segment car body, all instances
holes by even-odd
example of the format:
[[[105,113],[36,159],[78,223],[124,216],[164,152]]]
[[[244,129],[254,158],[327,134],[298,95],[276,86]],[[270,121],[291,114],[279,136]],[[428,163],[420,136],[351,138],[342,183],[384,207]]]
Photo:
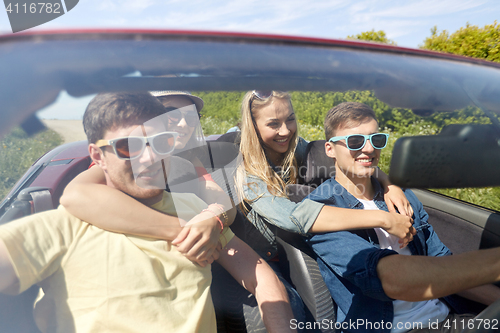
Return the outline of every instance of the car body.
[[[81,31],[53,31],[0,36],[1,109],[0,138],[14,126],[23,123],[27,129],[40,127],[35,112],[53,102],[61,91],[77,97],[108,91],[146,91],[157,90],[224,91],[269,90],[335,92],[370,90],[382,101],[394,107],[413,109],[417,113],[454,111],[472,105],[500,115],[500,64],[452,55],[372,43],[284,36],[180,31],[136,30],[85,30]],[[26,215],[56,207],[65,185],[90,164],[86,141],[63,145],[44,155],[29,169],[0,204],[0,223],[6,223]],[[473,205],[422,189],[415,189],[416,193],[430,215],[430,221],[446,245],[455,253],[500,245],[500,212]],[[296,235],[282,233],[283,256],[288,258],[291,270],[291,278],[317,320],[335,320],[335,305],[325,290],[311,254]],[[451,165],[453,177],[463,179],[472,172],[492,182],[481,186],[500,184],[493,170],[487,174],[467,169],[457,161],[460,157],[442,154],[441,136],[426,139],[426,145],[435,143],[435,163],[424,156],[430,148],[418,152],[420,139],[396,145],[401,159],[394,165],[404,171],[392,178],[404,186],[432,187],[435,180],[418,173],[424,169],[407,169],[418,160],[423,162],[428,174],[440,175],[444,164]],[[0,296],[0,312],[7,331],[36,331],[31,321],[27,322],[36,287],[19,296]],[[207,140],[212,154],[219,154],[218,165],[209,165],[213,172],[223,168],[236,158],[237,150],[229,149],[214,136]],[[463,159],[470,161],[472,156],[494,162],[499,152],[497,131],[492,131],[493,148],[485,153],[477,144],[468,151],[460,150]],[[467,133],[459,136],[452,130],[447,149],[456,149],[457,142],[467,141]],[[314,175],[302,180],[303,186],[316,184],[326,175]],[[474,186],[478,178],[469,177],[461,186]],[[301,200],[303,188],[298,186],[294,199]],[[477,138],[481,128],[472,131]],[[322,142],[317,142],[315,148],[321,147]]]

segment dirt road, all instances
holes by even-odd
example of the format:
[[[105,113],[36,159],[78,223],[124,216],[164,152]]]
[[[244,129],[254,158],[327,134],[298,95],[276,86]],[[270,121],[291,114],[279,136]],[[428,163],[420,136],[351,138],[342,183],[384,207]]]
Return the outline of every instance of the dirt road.
[[[49,128],[60,134],[64,141],[64,143],[74,142],[75,141],[86,140],[86,136],[83,129],[82,120],[42,120],[43,123]]]

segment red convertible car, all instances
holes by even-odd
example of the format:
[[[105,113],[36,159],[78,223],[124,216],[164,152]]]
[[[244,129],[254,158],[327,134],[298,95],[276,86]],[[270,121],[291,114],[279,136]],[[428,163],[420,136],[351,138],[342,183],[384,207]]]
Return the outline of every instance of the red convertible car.
[[[0,36],[0,137],[6,135],[13,127],[21,124],[26,131],[35,133],[42,125],[35,112],[54,102],[62,90],[74,97],[87,96],[101,92],[170,90],[206,91],[224,91],[269,90],[315,92],[372,91],[378,99],[394,107],[410,109],[419,114],[445,112],[475,106],[491,119],[492,125],[453,125],[442,130],[438,135],[400,138],[394,147],[390,177],[395,184],[413,189],[429,214],[431,223],[444,243],[455,253],[500,246],[500,212],[454,199],[426,190],[432,188],[500,186],[500,126],[497,116],[500,112],[500,64],[452,55],[371,43],[282,36],[180,31],[132,30],[88,30],[83,31],[53,31]],[[0,225],[24,216],[57,207],[64,188],[72,178],[89,167],[90,161],[85,140],[60,146],[40,157],[0,203]],[[280,236],[281,251],[280,258],[286,258],[290,269],[289,279],[293,283],[316,320],[335,320],[336,306],[322,280],[312,253],[298,236],[284,232]],[[0,295],[0,332],[38,332],[32,314],[33,303],[38,290],[37,285],[18,296]],[[322,149],[323,141],[311,143],[308,157],[303,166],[311,169],[292,190],[291,199],[301,200],[303,194],[326,178],[332,165],[317,158],[318,148]],[[238,150],[232,143],[209,139],[205,163],[209,171],[215,174],[219,170],[232,171],[228,166],[237,158]],[[500,318],[500,302],[485,309],[483,318]],[[223,188],[230,188],[229,175],[217,179]],[[231,331],[223,322],[228,319],[219,317],[219,331]],[[246,325],[249,331],[262,324]],[[319,163],[324,163],[325,168],[312,168]]]

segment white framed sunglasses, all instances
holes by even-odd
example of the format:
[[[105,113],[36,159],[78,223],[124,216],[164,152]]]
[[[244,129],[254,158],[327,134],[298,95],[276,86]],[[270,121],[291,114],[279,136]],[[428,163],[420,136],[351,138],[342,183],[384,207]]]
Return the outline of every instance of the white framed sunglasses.
[[[117,157],[123,160],[132,160],[142,155],[142,154],[148,144],[157,155],[167,155],[174,152],[176,140],[179,134],[176,132],[162,132],[154,135],[145,137],[137,136],[132,136],[120,138],[116,138],[111,140],[99,140],[95,143],[99,148],[107,146],[111,146]]]
[[[249,101],[249,107],[251,110],[252,102],[255,98],[256,98],[260,100],[264,100],[272,96],[273,95],[273,91],[267,91],[253,90],[252,93],[252,95]]]

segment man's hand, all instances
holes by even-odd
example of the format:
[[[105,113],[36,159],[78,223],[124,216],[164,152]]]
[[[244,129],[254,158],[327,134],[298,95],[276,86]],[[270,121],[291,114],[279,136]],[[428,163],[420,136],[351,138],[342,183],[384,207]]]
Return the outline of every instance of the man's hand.
[[[389,233],[399,238],[400,248],[403,248],[408,245],[408,243],[412,241],[413,237],[416,233],[416,229],[412,226],[413,222],[413,219],[407,216],[399,214],[395,212],[388,212],[389,217],[387,220],[387,226],[383,228]]]
[[[219,258],[219,253],[221,249],[221,245],[219,241],[221,230],[220,222],[209,212],[202,212],[187,222],[183,229],[179,234],[172,242],[172,244],[177,246],[179,252],[183,254],[187,258],[203,267],[211,263]]]
[[[396,208],[400,214],[405,215],[409,217],[413,217],[413,210],[410,204],[401,188],[395,185],[390,185],[384,188],[385,192],[384,193],[384,199],[388,208],[389,212],[396,212]]]

